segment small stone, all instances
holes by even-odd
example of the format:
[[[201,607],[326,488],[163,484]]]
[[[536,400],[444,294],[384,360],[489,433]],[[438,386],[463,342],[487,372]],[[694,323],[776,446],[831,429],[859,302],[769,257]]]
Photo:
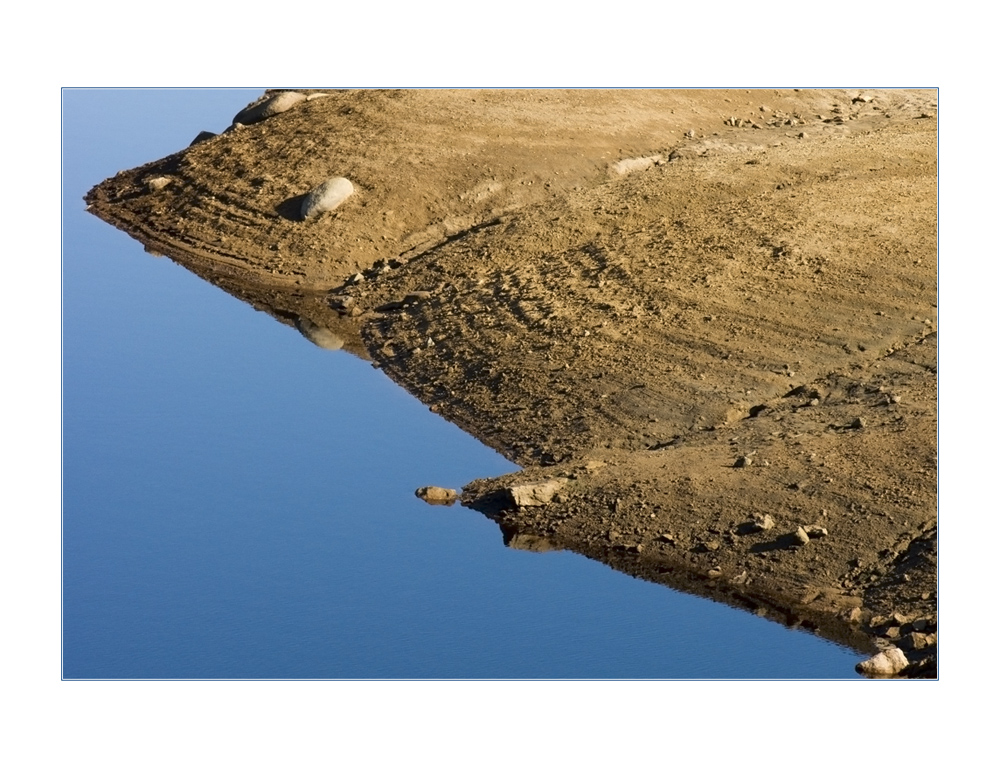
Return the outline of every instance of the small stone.
[[[755,516],[751,524],[754,526],[755,531],[760,532],[772,529],[775,525],[773,518],[768,514]]]
[[[351,296],[333,295],[328,298],[328,303],[331,308],[342,314],[347,314],[355,304],[355,299]]]
[[[161,176],[148,180],[146,183],[147,188],[151,191],[160,191],[172,183],[170,178]]]
[[[866,422],[860,417],[856,417],[852,422],[850,426],[851,429],[862,429],[866,426]]]
[[[927,635],[919,632],[913,632],[903,637],[898,646],[905,651],[921,650],[929,646]]]
[[[855,624],[860,623],[862,616],[862,609],[856,605],[854,608],[852,608],[847,617],[848,621]]]
[[[443,505],[441,504],[449,505],[455,502],[458,494],[456,490],[434,486],[427,486],[416,489],[415,494],[417,497],[430,504]]]
[[[860,673],[870,677],[889,677],[897,674],[908,666],[908,661],[903,651],[895,647],[889,648],[856,665],[856,670]]]
[[[803,529],[809,538],[819,538],[827,536],[828,532],[826,528],[819,525],[807,525]]]
[[[708,577],[714,579],[722,577],[722,570],[718,567],[714,567],[708,571]]]
[[[720,541],[712,540],[705,543],[705,548],[709,551],[716,551],[721,547]]]
[[[735,462],[733,466],[736,468],[743,468],[751,466],[753,463],[753,459],[749,456],[740,456]]]
[[[808,544],[810,540],[809,536],[801,526],[792,534],[795,541],[798,545],[803,545]]]
[[[812,398],[808,403],[808,405],[814,407],[819,405],[821,401],[817,398]]]
[[[301,218],[305,220],[310,218],[335,209],[354,193],[354,186],[348,179],[341,177],[333,177],[314,187],[306,196],[302,203],[301,210]]]

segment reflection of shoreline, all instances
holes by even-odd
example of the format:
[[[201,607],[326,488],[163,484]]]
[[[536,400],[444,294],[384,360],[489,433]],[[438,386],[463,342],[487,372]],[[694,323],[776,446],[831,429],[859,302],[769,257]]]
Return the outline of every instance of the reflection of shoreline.
[[[363,360],[370,361],[370,357],[360,337],[360,327],[357,320],[346,318],[330,307],[326,292],[307,291],[302,289],[256,283],[223,272],[189,257],[166,254],[174,261],[201,278],[257,310],[266,313],[282,324],[293,327],[305,338],[317,346],[329,350],[343,350]]]
[[[592,539],[567,538],[536,530],[531,524],[516,520],[511,516],[488,511],[488,505],[473,505],[499,525],[505,546],[524,551],[542,553],[553,551],[567,550],[604,564],[619,572],[681,592],[712,600],[794,629],[800,629],[863,654],[874,654],[878,649],[872,638],[858,627],[847,624],[828,611],[803,605],[790,607],[780,593],[771,592],[764,586],[752,589],[721,579],[715,579],[693,568],[685,561],[662,552],[637,552],[626,546],[604,546]]]

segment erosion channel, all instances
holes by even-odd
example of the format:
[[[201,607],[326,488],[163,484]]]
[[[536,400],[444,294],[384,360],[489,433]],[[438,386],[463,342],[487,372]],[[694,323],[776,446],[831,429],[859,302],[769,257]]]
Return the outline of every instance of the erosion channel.
[[[461,502],[497,521],[510,547],[571,550],[635,576],[746,609],[788,625],[798,625],[872,656],[869,676],[937,676],[937,107],[935,90],[786,90],[782,91],[268,91],[218,135],[203,133],[177,154],[109,178],[86,195],[90,212],[316,342],[370,360],[434,410],[525,469],[511,476],[479,480],[462,489]]]

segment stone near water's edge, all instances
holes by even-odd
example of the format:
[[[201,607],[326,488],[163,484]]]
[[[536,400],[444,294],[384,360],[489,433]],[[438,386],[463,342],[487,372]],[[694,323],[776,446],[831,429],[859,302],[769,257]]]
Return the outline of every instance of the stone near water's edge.
[[[304,221],[310,218],[335,209],[354,193],[354,186],[348,179],[341,177],[333,177],[314,187],[306,196],[302,203],[301,212],[301,217]]]
[[[453,504],[458,498],[457,490],[434,486],[427,486],[419,488],[415,491],[415,495],[427,503],[432,504]]]
[[[507,491],[514,504],[519,507],[534,506],[541,506],[551,502],[555,494],[565,486],[565,480],[554,479],[545,482],[519,485],[509,487]]]
[[[889,677],[897,675],[905,669],[909,663],[903,652],[899,648],[891,647],[858,664],[855,668],[859,673],[869,677]]]

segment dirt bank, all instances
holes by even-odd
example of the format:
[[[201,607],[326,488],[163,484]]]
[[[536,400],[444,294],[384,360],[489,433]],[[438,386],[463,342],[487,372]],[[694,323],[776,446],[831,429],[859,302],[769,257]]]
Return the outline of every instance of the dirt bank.
[[[526,468],[516,476],[478,481],[466,488],[462,501],[495,519],[511,547],[571,549],[635,575],[738,605],[870,652],[895,644],[911,663],[903,675],[936,675],[936,349],[936,95],[934,91],[466,91],[328,92],[251,125],[239,126],[150,165],[120,173],[87,194],[91,212],[325,346],[339,346],[368,359],[438,412]],[[334,211],[300,221],[301,199],[314,186],[335,175],[349,178],[356,192]],[[510,486],[556,480],[544,504],[514,503]]]

